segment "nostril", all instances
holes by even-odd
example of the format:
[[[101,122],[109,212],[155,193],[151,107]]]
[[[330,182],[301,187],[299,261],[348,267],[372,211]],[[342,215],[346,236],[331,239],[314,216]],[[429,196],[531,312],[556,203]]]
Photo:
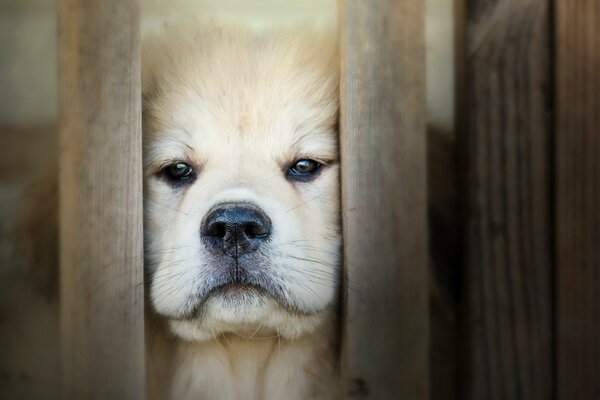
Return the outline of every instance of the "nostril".
[[[213,222],[212,224],[208,224],[206,228],[203,233],[206,236],[212,237],[219,238],[221,239],[225,237],[227,232],[227,227],[225,223],[221,222]]]
[[[244,230],[245,235],[251,238],[261,238],[267,236],[269,233],[269,231],[265,229],[266,228],[259,223],[253,222],[248,222]]]

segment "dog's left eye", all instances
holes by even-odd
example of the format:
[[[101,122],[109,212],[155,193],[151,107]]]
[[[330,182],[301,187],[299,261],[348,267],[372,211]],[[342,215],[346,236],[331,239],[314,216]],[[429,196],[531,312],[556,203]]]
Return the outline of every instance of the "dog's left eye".
[[[189,165],[182,162],[178,162],[167,166],[164,168],[163,172],[166,177],[170,180],[175,181],[183,181],[191,179],[195,176],[193,168]]]
[[[288,170],[287,174],[291,177],[307,177],[315,173],[321,166],[319,162],[309,159],[302,159],[295,162]]]

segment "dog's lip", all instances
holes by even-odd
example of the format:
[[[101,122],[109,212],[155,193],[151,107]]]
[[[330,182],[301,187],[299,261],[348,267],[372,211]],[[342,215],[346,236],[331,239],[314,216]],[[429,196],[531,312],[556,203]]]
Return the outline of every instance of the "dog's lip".
[[[283,296],[275,291],[269,289],[268,283],[264,283],[254,279],[245,279],[241,280],[233,278],[229,278],[220,282],[214,284],[209,288],[205,288],[202,294],[195,297],[193,301],[193,305],[186,313],[175,318],[176,319],[194,319],[201,318],[205,304],[212,299],[227,299],[235,298],[242,299],[245,295],[249,300],[249,296],[269,297],[273,299],[285,308],[289,308],[289,304],[285,300]]]
[[[244,282],[239,282],[233,281],[225,283],[214,288],[209,292],[208,296],[212,296],[222,294],[226,295],[243,294],[255,293],[258,294],[267,294],[267,290],[260,285]]]
[[[175,320],[194,320],[202,318],[207,302],[214,300],[220,301],[249,299],[254,296],[272,299],[288,312],[298,315],[307,316],[312,315],[323,310],[302,309],[295,304],[292,299],[287,298],[283,288],[271,281],[268,277],[246,274],[242,276],[222,276],[213,280],[198,293],[194,296],[189,297],[186,309],[177,314],[164,314],[165,317]]]

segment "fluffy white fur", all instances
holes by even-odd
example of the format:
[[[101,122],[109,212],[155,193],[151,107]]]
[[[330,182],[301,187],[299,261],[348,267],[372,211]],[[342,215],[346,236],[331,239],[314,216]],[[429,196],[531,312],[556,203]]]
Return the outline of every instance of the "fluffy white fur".
[[[191,399],[327,399],[337,397],[336,322],[340,244],[337,123],[338,105],[338,67],[337,46],[332,33],[303,28],[258,33],[231,25],[193,22],[166,27],[164,32],[147,39],[143,55],[145,180],[145,224],[149,299],[158,325],[168,332],[156,329],[149,335],[149,394],[156,398]],[[215,263],[199,238],[200,223],[214,204],[232,202],[253,202],[269,216],[273,225],[271,241],[261,249],[261,273],[280,289],[280,297],[258,292],[232,298],[214,293],[199,301],[213,283]],[[165,165],[179,161],[192,165],[198,176],[193,183],[175,187],[160,174]],[[324,165],[312,181],[293,181],[286,177],[287,168],[303,157],[317,160]]]

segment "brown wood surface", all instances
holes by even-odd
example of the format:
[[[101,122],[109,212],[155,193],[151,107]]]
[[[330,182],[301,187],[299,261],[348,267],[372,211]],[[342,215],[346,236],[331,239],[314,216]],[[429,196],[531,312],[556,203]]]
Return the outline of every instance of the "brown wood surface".
[[[556,195],[557,319],[557,390],[557,400],[585,400],[600,399],[600,2],[596,0],[558,0],[556,4],[557,47],[556,56],[556,73],[557,135],[555,145],[557,181],[555,191]]]
[[[467,129],[461,133],[465,166],[464,176],[465,218],[463,352],[464,362],[461,380],[463,392],[458,398],[495,400],[502,399],[546,400],[552,398],[553,387],[552,208],[551,198],[552,136],[551,106],[552,100],[550,5],[548,0],[473,0],[468,2],[467,15],[466,77],[467,95],[466,107]]]
[[[61,314],[64,399],[144,399],[144,343],[142,224],[141,94],[140,83],[139,20],[138,3],[134,0],[60,0],[58,4],[59,30],[60,144],[60,204]]]
[[[368,1],[346,0],[340,2],[342,83],[341,136],[342,184],[345,272],[346,276],[345,323],[343,328],[342,381],[345,398],[394,399],[424,399],[428,397],[428,277],[426,191],[426,164],[424,17],[424,2],[416,0],[384,0]]]
[[[55,123],[50,123],[24,126],[8,125],[0,125],[0,184],[11,183],[15,181],[20,184],[41,171],[55,165],[57,156],[57,131]],[[52,173],[56,172],[54,167]]]

